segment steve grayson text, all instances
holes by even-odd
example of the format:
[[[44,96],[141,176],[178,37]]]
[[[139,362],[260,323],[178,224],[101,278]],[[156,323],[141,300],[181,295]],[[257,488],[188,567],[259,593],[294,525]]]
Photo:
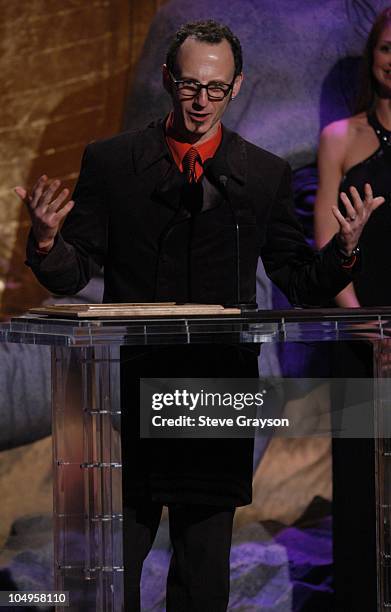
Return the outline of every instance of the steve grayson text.
[[[289,419],[285,418],[251,418],[244,415],[238,415],[235,419],[231,418],[218,418],[202,415],[195,417],[186,416],[182,415],[174,418],[167,418],[160,415],[154,415],[152,418],[152,425],[156,427],[214,427],[218,428],[231,427],[250,427],[263,429],[266,427],[289,427]]]

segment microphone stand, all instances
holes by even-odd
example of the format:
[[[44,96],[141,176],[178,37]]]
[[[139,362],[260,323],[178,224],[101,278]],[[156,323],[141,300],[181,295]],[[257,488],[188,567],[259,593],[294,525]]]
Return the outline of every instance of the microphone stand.
[[[242,302],[241,297],[240,282],[241,278],[240,263],[240,229],[236,212],[227,191],[226,187],[228,179],[226,175],[220,175],[218,180],[223,190],[225,197],[230,209],[235,230],[235,252],[236,288],[236,303],[230,304],[225,304],[225,306],[239,308],[243,311],[249,311],[256,310],[258,306],[256,303],[248,302]]]

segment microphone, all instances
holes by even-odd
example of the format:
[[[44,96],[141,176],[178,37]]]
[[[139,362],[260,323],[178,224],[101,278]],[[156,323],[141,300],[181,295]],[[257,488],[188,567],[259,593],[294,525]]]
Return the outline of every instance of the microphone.
[[[240,282],[241,278],[240,267],[240,230],[237,215],[226,188],[228,177],[224,175],[220,175],[218,179],[221,186],[230,209],[235,230],[235,264],[236,276],[235,280],[236,292],[236,303],[232,304],[226,304],[225,306],[237,307],[244,311],[257,309],[257,303],[242,302],[241,297]]]

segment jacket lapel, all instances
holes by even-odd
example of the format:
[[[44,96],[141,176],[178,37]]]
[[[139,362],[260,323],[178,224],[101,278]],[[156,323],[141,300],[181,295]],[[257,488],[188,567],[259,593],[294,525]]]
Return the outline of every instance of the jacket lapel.
[[[135,143],[133,153],[133,162],[136,174],[140,176],[144,175],[147,182],[153,186],[152,194],[152,198],[161,204],[166,206],[176,212],[175,217],[176,218],[189,216],[185,211],[180,211],[180,206],[181,192],[185,183],[185,179],[178,169],[170,153],[164,134],[164,120],[152,123],[141,133]]]
[[[244,142],[238,135],[224,127],[222,142],[214,157],[206,161],[204,166],[205,176],[210,183],[228,200],[233,207],[239,209],[241,200],[245,197],[245,187],[247,175],[247,156]]]
[[[133,164],[137,175],[150,174],[149,179],[154,186],[152,194],[155,200],[175,211],[175,223],[190,217],[190,210],[185,206],[181,206],[181,198],[186,182],[184,177],[177,167],[170,153],[164,134],[164,120],[151,124],[141,133],[135,143],[133,151]],[[221,202],[218,193],[226,196],[234,207],[238,205],[244,191],[242,187],[246,184],[247,164],[245,145],[240,136],[223,126],[223,136],[221,144],[214,157],[205,162],[204,169],[207,184],[208,180],[217,189],[206,189],[207,202],[202,211],[215,207]]]

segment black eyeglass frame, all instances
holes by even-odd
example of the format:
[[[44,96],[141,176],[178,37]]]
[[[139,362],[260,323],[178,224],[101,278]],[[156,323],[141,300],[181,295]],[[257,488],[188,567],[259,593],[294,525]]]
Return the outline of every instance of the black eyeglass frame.
[[[227,90],[221,89],[223,96],[219,97],[211,96],[208,89],[213,84],[209,83],[204,85],[195,80],[189,79],[176,79],[170,71],[168,71],[172,81],[176,87],[178,92],[181,92],[179,86],[181,83],[190,82],[194,84],[198,89],[192,94],[185,94],[185,98],[186,97],[190,99],[195,97],[199,95],[202,89],[206,89],[207,95],[209,100],[216,100],[221,101],[225,99],[229,93],[233,88],[235,81],[237,75],[234,76],[232,81],[230,84],[226,83],[214,84],[217,85],[223,85],[227,87]]]

